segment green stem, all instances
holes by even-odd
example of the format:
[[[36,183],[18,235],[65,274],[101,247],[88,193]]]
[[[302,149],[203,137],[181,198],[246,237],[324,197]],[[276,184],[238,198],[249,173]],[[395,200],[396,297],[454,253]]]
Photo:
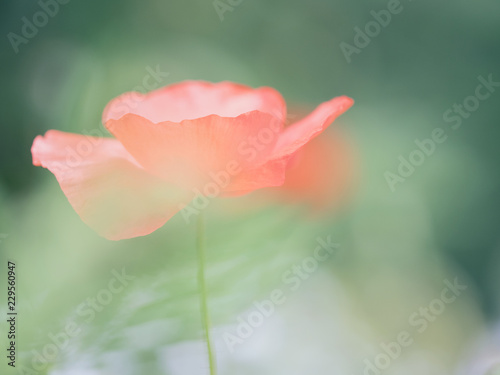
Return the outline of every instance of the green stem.
[[[203,210],[198,214],[197,225],[197,242],[198,264],[198,281],[200,296],[200,306],[202,321],[208,353],[209,366],[210,370],[210,375],[216,375],[216,365],[215,354],[213,348],[210,329],[211,327],[207,301],[207,289],[205,277],[205,266],[206,262],[205,255],[205,223]]]

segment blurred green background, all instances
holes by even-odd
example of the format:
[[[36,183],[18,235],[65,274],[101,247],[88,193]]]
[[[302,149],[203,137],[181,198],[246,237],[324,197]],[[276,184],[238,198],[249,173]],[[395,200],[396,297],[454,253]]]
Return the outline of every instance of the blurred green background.
[[[353,186],[350,201],[343,209],[310,221],[299,207],[278,204],[233,214],[217,201],[207,211],[210,302],[216,334],[221,374],[364,374],[366,362],[381,352],[380,343],[394,341],[401,330],[411,330],[407,318],[439,296],[446,280],[458,279],[469,287],[424,333],[414,335],[415,343],[392,361],[385,374],[493,374],[500,359],[499,331],[494,329],[500,314],[500,201],[499,92],[494,92],[454,131],[442,116],[454,104],[475,93],[479,75],[500,82],[500,2],[492,0],[442,2],[430,1],[401,1],[402,10],[348,62],[339,46],[343,42],[354,45],[355,27],[362,29],[374,18],[370,12],[387,8],[389,1],[264,0],[222,1],[228,9],[220,18],[211,0],[84,1],[73,0],[59,6],[57,13],[15,52],[7,34],[22,34],[23,16],[30,20],[42,8],[37,1],[6,1],[1,4],[1,29],[2,135],[0,139],[0,181],[1,285],[5,285],[7,259],[16,261],[18,273],[19,363],[33,373],[33,358],[68,321],[76,321],[82,331],[35,374],[205,374],[207,369],[202,349],[195,276],[194,227],[176,217],[151,236],[120,242],[105,241],[84,225],[69,205],[51,173],[32,166],[30,148],[34,137],[50,129],[81,133],[101,129],[100,116],[108,100],[141,84],[150,67],[170,74],[161,80],[161,86],[188,79],[229,80],[253,86],[272,86],[281,92],[287,101],[312,107],[339,94],[353,97],[357,104],[336,123],[357,154],[359,181]],[[313,251],[316,238],[330,235],[340,245],[341,253],[323,264],[249,340],[228,354],[222,336],[257,300],[267,298],[274,288],[284,288],[281,274]],[[383,174],[397,171],[399,154],[408,159],[417,139],[428,138],[436,127],[444,128],[449,138],[392,192]],[[78,306],[107,286],[115,269],[137,277],[87,324],[74,314]],[[6,311],[6,294],[2,286],[0,305]],[[3,357],[0,372],[11,371]],[[7,342],[3,322],[1,343]]]

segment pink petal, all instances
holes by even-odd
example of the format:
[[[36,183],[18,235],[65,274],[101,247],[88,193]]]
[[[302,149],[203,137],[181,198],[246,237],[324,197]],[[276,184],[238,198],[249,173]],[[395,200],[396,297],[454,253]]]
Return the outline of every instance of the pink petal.
[[[221,117],[236,117],[244,113],[256,110],[272,115],[283,121],[286,116],[286,105],[280,93],[269,87],[263,87],[255,89],[239,84],[228,82],[213,83],[202,81],[186,81],[167,86],[145,94],[130,92],[123,94],[111,101],[106,107],[103,114],[103,124],[112,119],[117,120],[129,113],[138,115],[145,118],[154,123],[168,121],[177,123],[183,120],[200,118],[215,114]]]
[[[223,196],[237,196],[246,194],[261,188],[280,186],[285,182],[285,174],[288,162],[287,158],[268,161],[262,165],[251,169],[245,170],[231,178],[230,184],[225,188]]]
[[[104,237],[113,240],[117,240],[146,235],[159,228],[179,210],[179,203],[185,201],[185,194],[172,189],[172,186],[146,172],[130,155],[118,140],[92,137],[50,130],[43,136],[38,136],[34,141],[32,148],[33,164],[48,169],[55,175],[65,195],[82,220]]]
[[[285,157],[291,155],[310,140],[322,132],[339,116],[350,108],[354,102],[350,97],[342,96],[330,100],[321,104],[310,114],[301,120],[289,126],[283,131],[278,140],[273,151],[273,159]]]
[[[179,123],[165,122],[155,124],[139,115],[129,114],[117,120],[109,120],[105,126],[125,147],[128,151],[145,169],[159,177],[188,189],[201,188],[213,179],[213,175],[227,169],[229,163],[236,163],[239,169],[250,170],[260,167],[267,161],[282,129],[282,123],[277,121],[275,117],[258,111],[253,111],[234,118],[227,118],[213,115],[193,120],[186,120]],[[252,183],[261,187],[261,183]]]

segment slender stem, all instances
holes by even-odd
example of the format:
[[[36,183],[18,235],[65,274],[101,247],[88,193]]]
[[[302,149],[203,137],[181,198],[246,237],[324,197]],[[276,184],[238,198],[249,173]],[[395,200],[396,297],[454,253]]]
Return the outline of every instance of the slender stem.
[[[205,221],[202,209],[198,214],[197,225],[197,242],[198,264],[198,280],[200,296],[200,306],[202,321],[208,353],[209,366],[210,370],[210,375],[216,375],[216,364],[215,355],[211,339],[211,333],[210,331],[211,327],[207,301],[207,289],[205,277],[205,267],[206,263],[205,254]]]

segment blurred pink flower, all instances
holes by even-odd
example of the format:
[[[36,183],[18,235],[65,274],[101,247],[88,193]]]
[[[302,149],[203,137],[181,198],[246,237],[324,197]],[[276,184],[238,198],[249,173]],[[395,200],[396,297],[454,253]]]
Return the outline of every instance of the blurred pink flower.
[[[272,194],[273,198],[285,203],[308,204],[313,212],[328,211],[344,202],[344,200],[349,194],[350,189],[355,185],[356,173],[354,152],[344,136],[338,131],[334,131],[313,139],[298,151],[289,164],[286,173],[285,181],[283,186],[265,189],[260,191]]]
[[[35,139],[32,148],[33,164],[47,168],[55,175],[65,195],[82,220],[104,237],[115,240],[147,235],[162,226],[188,202],[197,191],[206,192],[207,188],[216,184],[221,196],[240,195],[262,188],[283,185],[288,161],[314,137],[319,134],[338,116],[347,110],[353,103],[352,99],[342,96],[323,103],[301,120],[285,128],[286,108],[284,100],[276,90],[266,87],[255,89],[230,82],[214,83],[195,81],[185,81],[144,94],[126,93],[112,100],[106,107],[103,114],[103,123],[116,139],[84,136],[51,130]]]
[[[338,126],[323,133],[321,137],[316,137],[312,139],[293,155],[287,165],[285,180],[281,186],[260,189],[246,198],[230,202],[221,202],[221,208],[231,214],[239,213],[250,210],[259,210],[263,207],[275,203],[287,205],[291,204],[305,206],[307,214],[314,216],[332,213],[333,209],[336,213],[347,201],[358,182],[358,163],[355,150],[346,136],[339,130]],[[296,105],[291,108],[293,115],[289,115],[289,120],[296,121],[306,115],[309,110],[302,105]]]

